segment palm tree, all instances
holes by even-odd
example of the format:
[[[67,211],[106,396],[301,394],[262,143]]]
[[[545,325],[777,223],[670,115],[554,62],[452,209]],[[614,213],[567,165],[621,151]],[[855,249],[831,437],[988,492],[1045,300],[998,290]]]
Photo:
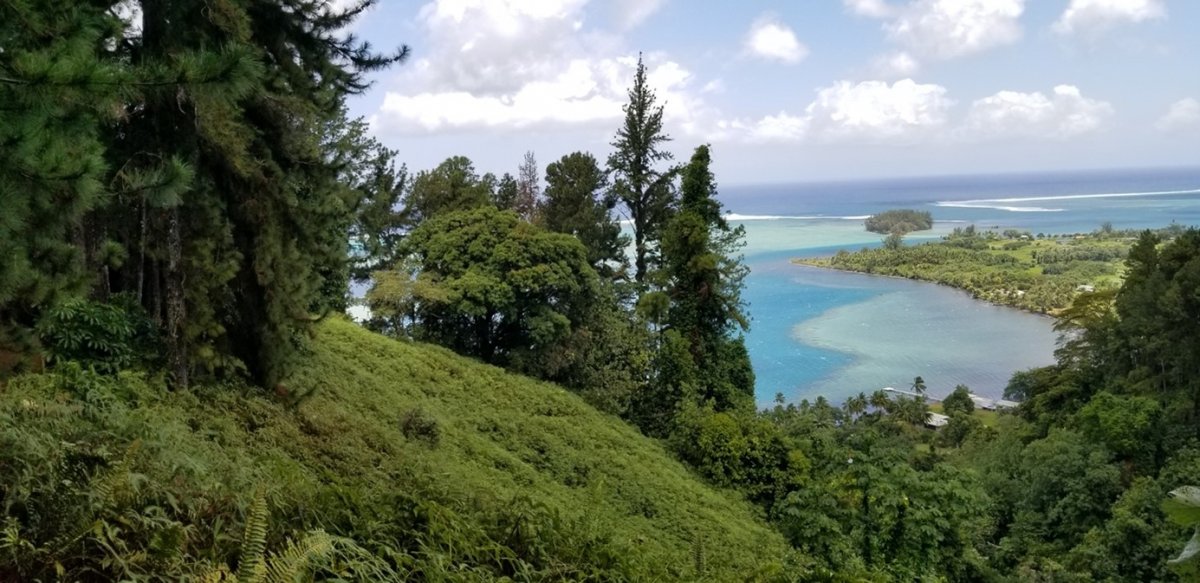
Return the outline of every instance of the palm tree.
[[[860,392],[857,396],[849,398],[845,403],[844,408],[849,415],[853,417],[861,414],[865,412],[868,405],[868,401],[864,393]]]
[[[916,399],[905,399],[903,402],[903,407],[901,411],[901,417],[907,422],[916,426],[923,426],[927,420],[929,411],[928,405],[924,398],[918,398]]]
[[[882,413],[889,410],[891,405],[891,401],[887,393],[881,390],[876,390],[871,396],[869,402],[872,407],[875,408],[878,413]]]
[[[918,394],[923,395],[926,389],[926,385],[924,379],[920,376],[916,376],[913,380],[912,386],[912,390]]]

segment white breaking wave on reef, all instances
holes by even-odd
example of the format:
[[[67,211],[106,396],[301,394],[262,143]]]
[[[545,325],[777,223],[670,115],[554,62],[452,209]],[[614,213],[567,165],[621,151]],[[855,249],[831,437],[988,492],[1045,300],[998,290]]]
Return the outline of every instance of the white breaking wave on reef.
[[[866,220],[870,215],[852,216],[795,216],[773,215],[747,215],[736,213],[726,213],[723,217],[729,221],[781,220]]]
[[[985,209],[990,209],[1003,210],[1013,212],[1061,212],[1065,210],[1060,208],[1052,208],[1025,206],[1015,206],[992,204],[987,204],[991,201],[978,200],[980,201],[943,201],[935,203],[935,206],[944,207]]]
[[[968,200],[964,201],[937,201],[933,206],[946,207],[993,209],[1015,212],[1059,212],[1065,209],[1049,208],[1034,206],[1016,206],[1002,203],[1015,203],[1041,201],[1131,197],[1158,196],[1200,194],[1200,189],[1190,189],[1186,190],[1152,191],[1140,192],[1106,193],[1020,197]]]

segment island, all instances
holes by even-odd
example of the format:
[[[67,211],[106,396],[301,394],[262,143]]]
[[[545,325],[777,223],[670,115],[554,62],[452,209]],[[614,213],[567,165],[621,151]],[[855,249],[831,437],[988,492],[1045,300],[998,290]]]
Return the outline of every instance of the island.
[[[1016,230],[979,230],[973,225],[958,228],[940,240],[915,245],[887,244],[880,248],[866,248],[853,252],[842,250],[831,257],[794,259],[794,263],[831,269],[928,281],[965,290],[981,300],[1035,312],[1054,315],[1068,306],[1081,293],[1116,289],[1121,284],[1125,258],[1140,231],[1116,230],[1107,224],[1092,233],[1037,234]],[[1164,240],[1175,237],[1179,228],[1173,227],[1156,231]]]
[[[933,225],[933,219],[931,213],[927,211],[920,211],[909,209],[895,209],[869,216],[864,222],[866,230],[875,233],[887,235],[892,234],[898,234],[902,235],[911,232],[931,229]]]

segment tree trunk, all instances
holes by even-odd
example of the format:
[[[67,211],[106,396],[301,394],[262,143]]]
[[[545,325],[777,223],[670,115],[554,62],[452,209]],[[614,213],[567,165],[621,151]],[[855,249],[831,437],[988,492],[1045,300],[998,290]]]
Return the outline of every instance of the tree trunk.
[[[182,251],[182,242],[179,215],[179,206],[168,209],[168,267],[166,276],[167,288],[166,322],[168,341],[168,358],[169,370],[174,377],[175,387],[186,390],[188,386],[188,377],[187,358],[183,328],[186,317],[186,308],[184,298],[184,285],[181,261]]]

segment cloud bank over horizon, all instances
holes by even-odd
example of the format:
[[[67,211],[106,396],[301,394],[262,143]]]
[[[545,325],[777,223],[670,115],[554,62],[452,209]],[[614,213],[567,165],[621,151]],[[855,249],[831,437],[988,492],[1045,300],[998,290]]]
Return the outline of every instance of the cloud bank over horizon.
[[[423,140],[470,144],[486,158],[497,141],[520,137],[544,148],[603,148],[619,122],[639,54],[644,58],[669,130],[679,145],[710,142],[737,157],[753,156],[767,146],[805,152],[818,147],[862,145],[878,156],[894,150],[911,159],[924,149],[932,158],[952,147],[961,156],[992,143],[1056,144],[1061,157],[1078,150],[1081,159],[1096,147],[1094,135],[1116,137],[1122,132],[1177,136],[1200,125],[1200,103],[1185,97],[1149,117],[1137,94],[1096,75],[1081,79],[1074,66],[1040,67],[1038,58],[1048,52],[1068,65],[1089,63],[1061,39],[1076,37],[1093,39],[1119,28],[1126,34],[1148,23],[1171,23],[1161,0],[1064,0],[1055,11],[1020,0],[848,0],[812,21],[805,13],[722,6],[722,14],[697,14],[683,3],[583,0],[433,0],[406,14],[389,5],[372,13],[369,20],[402,17],[414,38],[414,59],[388,75],[372,93],[374,105],[364,112],[382,141],[394,145]],[[697,22],[696,38],[678,31],[680,14]],[[830,41],[830,27],[843,27],[856,41]],[[415,150],[418,159],[456,154]],[[1122,117],[1127,110],[1145,118],[1137,125]],[[1122,58],[1115,42],[1097,48]],[[365,23],[361,34],[370,39],[372,22]],[[1001,74],[990,75],[976,63],[984,63]],[[1185,94],[1200,94],[1194,87],[1181,87]]]

